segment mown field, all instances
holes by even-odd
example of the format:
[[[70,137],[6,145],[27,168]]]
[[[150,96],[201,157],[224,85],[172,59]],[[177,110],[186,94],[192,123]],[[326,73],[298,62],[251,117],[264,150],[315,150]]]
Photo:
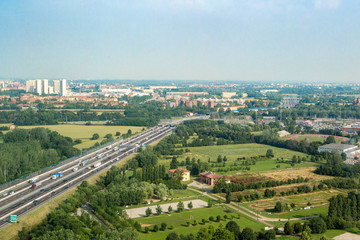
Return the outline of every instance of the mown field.
[[[276,158],[287,160],[290,160],[294,156],[307,157],[306,154],[286,149],[279,148],[261,144],[252,143],[250,144],[239,144],[206,146],[198,147],[187,147],[190,151],[178,157],[179,162],[185,161],[186,157],[194,158],[206,162],[210,159],[210,164],[214,163],[213,171],[215,171],[223,175],[230,175],[238,173],[247,172],[254,173],[272,171],[291,169],[297,169],[317,166],[317,163],[308,162],[297,164],[291,167],[290,163],[277,163]],[[244,157],[248,158],[266,154],[267,149],[272,149],[274,154],[274,159],[266,159],[257,161],[255,165],[250,165],[250,171],[238,170],[223,172],[217,170],[222,167],[217,167],[216,163],[218,155],[227,156],[227,161],[224,167],[232,167],[235,161],[237,162],[237,166],[241,166],[242,161],[237,161],[237,158]],[[162,158],[160,162],[161,164],[170,165],[171,159],[166,159]]]
[[[106,134],[111,133],[114,137],[117,131],[122,134],[126,133],[130,129],[134,133],[142,131],[143,127],[125,126],[117,126],[95,125],[78,125],[64,124],[62,125],[58,125],[24,126],[19,126],[19,128],[29,129],[39,127],[49,128],[51,130],[56,131],[62,135],[70,137],[74,140],[79,139],[83,142],[74,146],[79,149],[88,148],[92,146],[97,142],[103,141]],[[100,135],[99,139],[95,140],[91,140],[94,133],[98,133]]]
[[[151,231],[154,225],[158,224],[160,228],[161,223],[165,222],[168,226],[173,225],[174,229],[172,230],[168,229],[164,231],[154,232],[150,231],[149,233],[141,233],[141,239],[147,240],[156,239],[165,239],[168,234],[173,231],[177,232],[179,234],[188,234],[192,233],[195,234],[199,231],[201,227],[206,227],[210,225],[210,224],[216,227],[220,224],[225,225],[229,220],[224,220],[224,215],[230,216],[231,215],[238,216],[237,212],[223,205],[219,206],[214,206],[210,208],[206,208],[194,209],[189,211],[185,211],[181,213],[165,214],[158,216],[145,217],[135,219],[144,227],[148,226]],[[251,219],[241,215],[239,219],[234,218],[233,220],[238,223],[241,229],[246,227],[250,227],[255,230],[258,231],[264,228],[266,226],[263,224],[255,221]],[[213,216],[215,219],[217,215],[220,215],[222,220],[219,222],[211,222],[204,225],[200,224],[203,218],[209,221],[209,217]],[[189,227],[185,225],[187,221],[194,222],[195,219],[199,223],[195,226],[191,224]]]

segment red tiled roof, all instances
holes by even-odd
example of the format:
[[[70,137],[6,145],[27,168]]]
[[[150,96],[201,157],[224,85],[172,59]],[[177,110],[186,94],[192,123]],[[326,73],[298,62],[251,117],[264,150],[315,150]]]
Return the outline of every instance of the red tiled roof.
[[[210,174],[206,176],[207,178],[214,179],[221,178],[221,176],[211,173],[212,174]]]
[[[184,172],[191,172],[189,170],[185,169],[171,169],[169,170],[168,171],[168,172],[172,172],[173,173],[178,170],[180,170]]]

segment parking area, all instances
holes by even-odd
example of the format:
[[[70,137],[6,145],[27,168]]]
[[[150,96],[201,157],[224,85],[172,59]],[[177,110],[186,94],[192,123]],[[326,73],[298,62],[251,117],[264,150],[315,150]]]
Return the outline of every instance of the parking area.
[[[147,215],[145,213],[148,207],[140,207],[142,208],[129,209],[125,210],[129,217],[130,218],[146,217],[145,216]],[[204,201],[199,199],[194,199],[196,200],[191,200],[191,201],[193,205],[193,209],[198,208],[207,207],[208,205],[208,203]],[[177,211],[177,208],[178,202],[174,202],[176,203],[162,204],[160,204],[161,208],[164,213],[168,213],[168,209],[170,205],[174,211]],[[153,214],[156,213],[156,209],[157,205],[152,205],[154,206],[149,206],[149,207],[152,211]],[[184,208],[185,210],[189,209],[188,206],[188,205],[190,201],[184,201]]]

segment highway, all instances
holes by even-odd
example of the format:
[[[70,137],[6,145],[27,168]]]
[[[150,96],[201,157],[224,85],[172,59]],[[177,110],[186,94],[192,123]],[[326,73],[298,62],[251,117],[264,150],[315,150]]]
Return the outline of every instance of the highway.
[[[78,185],[83,181],[93,176],[132,155],[136,153],[138,148],[152,143],[174,132],[175,126],[186,120],[202,118],[206,118],[206,116],[198,116],[190,118],[181,119],[171,122],[171,124],[166,123],[160,124],[139,134],[125,140],[120,139],[109,144],[102,145],[96,151],[92,151],[70,162],[66,162],[37,176],[36,187],[32,189],[32,183],[29,183],[29,179],[23,181],[1,191],[0,200],[0,228],[8,224],[11,215],[17,215],[19,217],[32,210],[56,196]],[[63,171],[63,176],[53,179],[53,174]]]

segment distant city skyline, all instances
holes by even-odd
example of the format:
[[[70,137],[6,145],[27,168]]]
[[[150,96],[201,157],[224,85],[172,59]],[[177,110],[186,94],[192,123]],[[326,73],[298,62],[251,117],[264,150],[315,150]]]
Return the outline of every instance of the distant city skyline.
[[[51,0],[13,1],[5,0],[0,3],[0,77],[12,79],[60,78],[89,80],[94,79],[173,80],[221,80],[295,82],[334,82],[341,83],[358,82],[360,78],[360,70],[358,64],[360,53],[360,23],[358,16],[360,9],[360,1],[354,0],[206,0],[162,0],[116,1],[76,0],[71,1]]]

